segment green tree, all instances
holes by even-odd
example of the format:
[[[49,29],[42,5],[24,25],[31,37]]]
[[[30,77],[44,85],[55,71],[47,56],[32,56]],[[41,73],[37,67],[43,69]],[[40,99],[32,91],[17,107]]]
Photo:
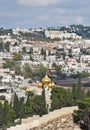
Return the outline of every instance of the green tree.
[[[6,101],[5,100],[3,107],[3,125],[6,125],[7,127],[13,125],[14,121],[14,120],[16,117],[15,112],[8,102]]]
[[[41,55],[43,55],[44,56],[44,60],[46,60],[46,50],[42,48],[41,51]]]
[[[72,89],[72,97],[76,102],[77,98],[77,88],[76,84],[73,84]]]
[[[59,75],[57,76],[61,75],[61,70],[62,66],[60,65],[56,65],[55,67],[56,75]]]
[[[24,47],[23,46],[22,50],[25,54],[26,52],[26,48]]]
[[[46,73],[46,69],[43,64],[40,64],[38,70],[37,68],[36,73],[40,79],[38,80],[40,80],[44,77]]]
[[[1,101],[0,103],[0,128],[2,128],[3,122],[3,109]]]
[[[74,110],[73,116],[74,122],[79,124],[82,129],[85,130],[90,130],[90,98],[85,98],[82,100],[78,100],[78,104],[79,110],[75,111]]]
[[[6,42],[8,43],[5,43],[4,48],[5,49],[9,52],[10,48],[9,49],[10,42]]]
[[[21,111],[19,113],[20,117],[19,115],[21,121],[21,118],[25,118],[26,117],[25,108],[24,98],[22,98],[24,97],[20,98],[19,103],[19,108],[20,106],[19,110]]]
[[[78,79],[77,88],[77,99],[82,99],[84,96],[84,89],[82,88],[81,77],[81,75]]]
[[[17,94],[15,92],[13,103],[13,108],[15,112],[16,118],[19,118],[20,116],[20,104]]]
[[[33,47],[30,48],[30,53],[33,54]]]
[[[85,97],[90,97],[90,90],[88,89],[85,95]]]
[[[84,98],[85,92],[84,94],[84,89],[82,87],[81,81],[81,77],[79,77],[78,82],[77,84],[73,84],[72,89],[72,96],[75,103],[77,103],[77,100],[80,99]]]
[[[33,113],[41,116],[48,113],[47,112],[46,104],[42,96],[38,95],[36,95],[33,100],[33,104],[32,109],[33,107]]]
[[[15,65],[13,69],[15,70],[15,74],[20,75],[21,73],[21,68],[18,64],[16,65]]]
[[[3,68],[11,68],[12,69],[15,65],[15,61],[13,60],[6,60],[4,64],[3,62]]]
[[[7,126],[10,126],[14,124],[14,121],[16,117],[15,112],[12,108],[10,108],[7,113],[6,120],[7,118]]]
[[[31,74],[33,74],[32,71],[32,70],[29,64],[26,63],[23,68],[23,73],[25,78],[29,78],[28,77],[32,78],[33,75]]]
[[[5,100],[3,107],[3,124],[7,125],[7,120],[8,122],[7,115],[10,108],[9,103],[6,101]]]
[[[15,62],[16,61],[18,61],[22,59],[22,55],[23,54],[19,53],[14,52],[13,54]]]
[[[0,42],[0,51],[3,51],[3,44],[4,43]]]
[[[59,109],[63,107],[65,107],[72,106],[73,102],[72,97],[72,93],[70,91],[60,87],[55,87],[57,88],[53,88],[51,92],[51,102],[52,100],[51,106],[51,110]]]
[[[48,56],[50,56],[51,55],[51,51],[49,49]]]
[[[31,116],[33,113],[32,107],[33,103],[32,98],[30,96],[29,91],[27,94],[27,100],[25,104],[25,112],[26,116]]]

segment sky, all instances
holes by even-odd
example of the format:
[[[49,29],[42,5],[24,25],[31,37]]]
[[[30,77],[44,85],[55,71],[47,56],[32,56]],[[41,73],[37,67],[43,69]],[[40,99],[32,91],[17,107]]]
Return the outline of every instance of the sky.
[[[0,0],[0,27],[7,28],[7,29],[14,28],[12,29],[19,28],[32,28],[49,27],[54,27],[67,26],[73,24],[77,24],[90,25],[90,0]]]

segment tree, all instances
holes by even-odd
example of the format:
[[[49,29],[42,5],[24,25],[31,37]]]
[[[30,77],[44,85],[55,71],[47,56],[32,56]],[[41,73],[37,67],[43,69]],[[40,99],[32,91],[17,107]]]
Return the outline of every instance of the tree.
[[[37,76],[38,76],[38,80],[40,80],[44,77],[46,73],[46,69],[43,64],[40,64],[38,68],[35,70],[34,75]]]
[[[13,103],[13,108],[15,112],[16,118],[19,118],[20,116],[20,104],[17,94],[15,92]]]
[[[39,95],[35,96],[33,100],[33,104],[32,109],[33,107],[33,113],[41,116],[45,114],[47,114],[47,110],[45,101],[43,97]]]
[[[72,89],[72,96],[75,103],[76,105],[77,100],[80,99],[84,98],[85,93],[84,95],[84,89],[82,87],[81,81],[81,77],[79,77],[78,82],[77,84],[73,84]]]
[[[85,130],[90,130],[90,98],[85,98],[82,100],[78,100],[78,104],[79,110],[74,111],[73,116],[74,122],[79,124],[82,129]]]
[[[33,113],[32,107],[33,103],[33,101],[31,97],[30,96],[29,91],[27,94],[27,100],[25,104],[25,112],[26,116],[31,116]]]
[[[84,96],[84,91],[82,87],[81,80],[81,76],[79,76],[77,86],[77,97],[78,99],[82,99]]]
[[[72,94],[70,90],[66,90],[68,91],[65,91],[64,95],[62,97],[62,107],[68,107],[73,105],[74,103],[72,98]]]
[[[0,51],[3,51],[3,44],[4,43],[0,42]]]
[[[88,89],[85,95],[85,97],[90,97],[90,90]]]
[[[3,108],[1,102],[0,103],[0,128],[2,128],[3,122]]]
[[[14,120],[16,117],[15,112],[8,102],[9,101],[5,101],[3,107],[3,125],[9,126],[13,125],[14,121]]]
[[[15,65],[15,61],[14,60],[10,60],[8,58],[5,62],[4,64],[3,62],[3,68],[11,68],[12,69]]]
[[[24,47],[23,46],[22,50],[25,54],[26,52],[26,48]]]
[[[32,79],[32,71],[29,64],[26,63],[23,68],[23,73],[25,78],[31,77]]]
[[[19,99],[19,103],[20,109],[19,107],[20,111],[19,114],[20,112],[19,116],[20,114],[19,118],[20,116],[20,122],[22,117],[23,118],[26,117],[25,107],[24,98],[23,97]]]
[[[16,65],[15,65],[13,69],[15,70],[15,74],[20,75],[21,73],[21,68],[18,64]]]
[[[72,99],[72,95],[70,91],[68,90],[64,90],[66,89],[59,87],[55,87],[57,88],[53,88],[51,92],[51,99],[52,103],[51,104],[51,110],[59,109],[63,107],[65,107],[72,106],[72,102],[73,104]]]
[[[33,47],[30,48],[30,53],[33,54]]]
[[[14,52],[13,54],[14,56],[14,60],[17,61],[21,60],[22,59],[22,55],[23,54]]]
[[[61,74],[61,70],[62,66],[60,65],[56,65],[55,67],[56,75],[60,76],[59,75]]]
[[[73,84],[72,89],[72,97],[76,102],[77,98],[77,88],[76,84]]]
[[[3,107],[3,124],[7,125],[7,121],[8,121],[7,117],[8,111],[10,108],[10,107],[7,101],[5,101]]]
[[[51,55],[51,51],[49,49],[48,56],[50,56]]]
[[[46,50],[42,48],[41,51],[41,55],[43,55],[44,56],[44,60],[46,60]]]
[[[6,42],[8,43],[5,43],[4,48],[5,49],[9,52],[10,48],[9,49],[10,42]]]
[[[42,47],[41,51],[41,55],[44,55],[44,49]]]
[[[7,126],[10,126],[14,124],[14,121],[16,117],[15,112],[13,109],[14,108],[10,108],[7,113],[6,120],[7,118]]]

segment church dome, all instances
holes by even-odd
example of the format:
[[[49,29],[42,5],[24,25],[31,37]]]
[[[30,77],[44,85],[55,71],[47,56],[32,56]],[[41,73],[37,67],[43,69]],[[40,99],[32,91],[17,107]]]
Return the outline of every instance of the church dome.
[[[55,87],[55,85],[53,81],[52,83],[52,87]]]
[[[27,87],[26,92],[30,92],[30,89],[28,88]]]
[[[38,88],[42,88],[43,86],[43,84],[42,83],[38,83],[38,86],[37,84]]]
[[[48,85],[49,88],[54,88],[55,86],[54,82],[50,83]]]
[[[49,85],[47,84],[51,83],[51,79],[47,76],[47,73],[46,75],[42,80],[43,85]]]
[[[51,82],[50,84],[49,82],[48,87],[51,88],[53,87]]]

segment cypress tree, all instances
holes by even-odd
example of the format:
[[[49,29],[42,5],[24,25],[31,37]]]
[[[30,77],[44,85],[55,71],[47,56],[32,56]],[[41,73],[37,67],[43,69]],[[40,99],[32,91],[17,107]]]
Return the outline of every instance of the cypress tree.
[[[13,108],[15,112],[16,116],[16,118],[19,118],[20,116],[20,105],[18,97],[16,93],[15,92],[13,104]]]

